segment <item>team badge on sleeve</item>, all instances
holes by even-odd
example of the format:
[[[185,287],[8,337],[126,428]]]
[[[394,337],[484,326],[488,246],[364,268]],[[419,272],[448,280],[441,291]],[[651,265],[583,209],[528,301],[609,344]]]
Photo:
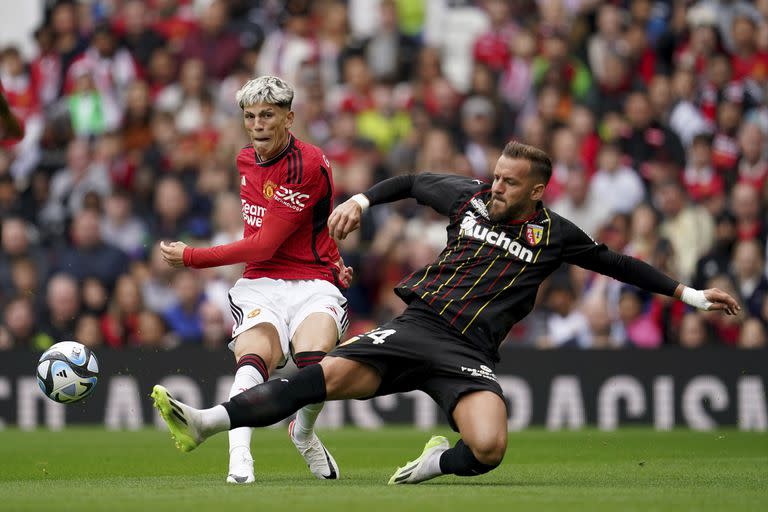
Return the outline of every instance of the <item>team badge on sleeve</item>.
[[[543,226],[538,225],[534,224],[528,224],[526,228],[526,239],[529,245],[533,246],[538,244],[541,240],[543,235]]]

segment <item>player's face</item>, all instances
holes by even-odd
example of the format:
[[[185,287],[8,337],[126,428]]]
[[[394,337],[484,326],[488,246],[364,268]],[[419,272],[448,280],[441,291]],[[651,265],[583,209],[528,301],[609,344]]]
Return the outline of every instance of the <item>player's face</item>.
[[[286,145],[289,139],[289,130],[292,125],[294,117],[293,111],[275,105],[264,103],[260,103],[250,106],[246,106],[243,111],[245,128],[257,154],[263,160],[267,160],[278,154]]]
[[[498,161],[494,173],[494,178],[491,189],[492,198],[488,214],[493,222],[506,222],[524,217],[531,213],[535,207],[536,202],[541,199],[545,186],[531,176],[530,167],[530,162],[524,159],[514,158],[509,158],[502,156]]]

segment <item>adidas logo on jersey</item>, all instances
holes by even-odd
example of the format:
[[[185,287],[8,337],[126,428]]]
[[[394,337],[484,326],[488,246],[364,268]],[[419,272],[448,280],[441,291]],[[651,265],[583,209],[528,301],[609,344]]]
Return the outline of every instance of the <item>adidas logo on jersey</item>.
[[[461,223],[460,232],[461,236],[468,236],[502,248],[507,251],[509,255],[529,263],[533,262],[533,254],[531,250],[526,248],[518,242],[507,237],[505,232],[498,233],[487,228],[478,223],[474,212],[467,212]]]

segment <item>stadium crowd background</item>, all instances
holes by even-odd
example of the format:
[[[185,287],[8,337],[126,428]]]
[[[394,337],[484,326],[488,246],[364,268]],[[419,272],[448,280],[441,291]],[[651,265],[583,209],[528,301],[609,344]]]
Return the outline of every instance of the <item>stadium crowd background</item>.
[[[563,268],[542,288],[536,311],[512,330],[505,346],[576,347],[765,346],[768,317],[766,250],[768,185],[768,1],[563,0],[318,0],[96,0],[77,2],[45,2],[44,22],[33,34],[36,51],[27,58],[14,45],[0,49],[0,78],[14,112],[25,121],[25,140],[0,150],[0,350],[21,346],[40,351],[56,341],[72,338],[92,346],[171,348],[187,344],[224,347],[232,323],[226,292],[243,270],[238,266],[199,271],[168,269],[159,256],[158,241],[175,239],[205,245],[226,243],[243,236],[235,157],[246,141],[234,93],[249,77],[277,74],[296,86],[294,134],[323,148],[332,163],[338,203],[386,177],[409,172],[452,172],[487,180],[505,142],[514,138],[547,150],[555,166],[545,203],[610,247],[645,260],[694,287],[720,287],[740,299],[744,312],[736,317],[695,312],[677,301],[645,294],[577,268]],[[369,209],[360,230],[339,245],[347,264],[355,267],[356,279],[348,292],[352,322],[348,336],[367,330],[405,308],[391,289],[403,276],[432,261],[444,244],[446,219],[410,201]]]

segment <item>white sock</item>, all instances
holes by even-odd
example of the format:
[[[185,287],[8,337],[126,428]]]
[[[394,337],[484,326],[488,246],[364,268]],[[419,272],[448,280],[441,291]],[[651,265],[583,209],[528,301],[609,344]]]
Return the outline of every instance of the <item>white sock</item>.
[[[241,427],[229,431],[229,451],[231,460],[237,458],[238,460],[243,457],[251,458],[250,449],[252,427]],[[230,399],[248,389],[264,382],[262,375],[254,366],[249,365],[245,365],[238,368],[229,396]],[[228,414],[227,421],[229,421]]]
[[[324,403],[319,403],[306,405],[298,411],[296,415],[296,420],[294,425],[293,434],[294,438],[300,441],[306,441],[311,437],[317,417],[323,409]]]
[[[441,457],[445,450],[437,452],[437,450],[431,454],[432,456],[426,459],[424,464],[422,467],[423,474],[428,475],[431,479],[431,477],[443,474],[443,472],[440,466],[440,461]]]
[[[212,408],[200,410],[201,428],[203,433],[206,437],[216,433],[230,429],[230,418],[225,408],[221,405],[217,405]]]

